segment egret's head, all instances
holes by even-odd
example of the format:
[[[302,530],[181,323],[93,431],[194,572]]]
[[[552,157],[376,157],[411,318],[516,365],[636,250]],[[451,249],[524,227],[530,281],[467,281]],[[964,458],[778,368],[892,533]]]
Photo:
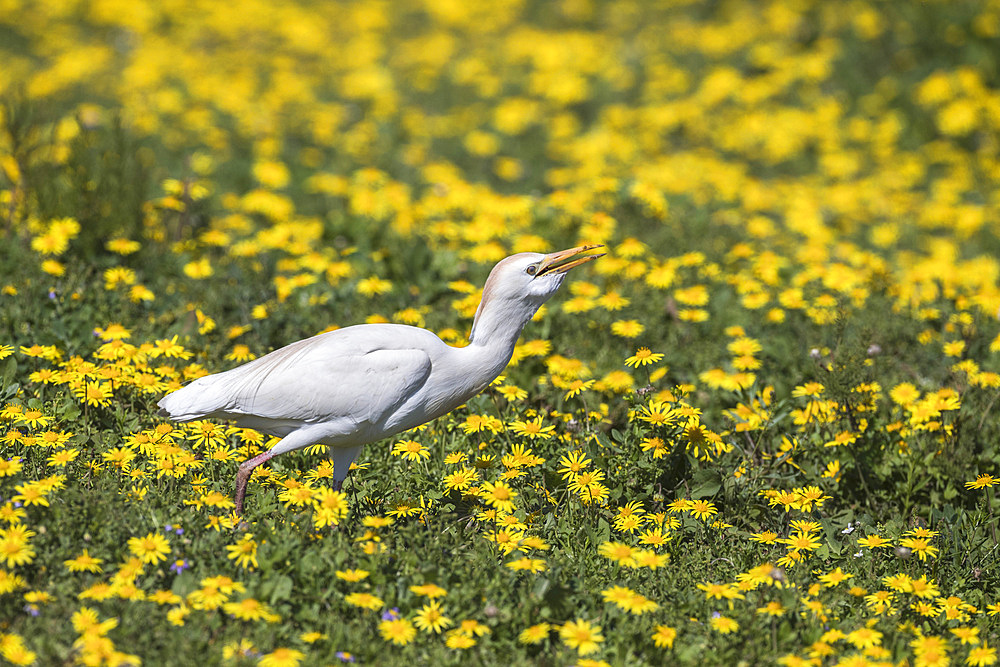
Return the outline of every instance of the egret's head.
[[[549,254],[531,253],[519,253],[501,260],[492,270],[484,286],[482,299],[476,314],[476,320],[473,326],[473,338],[481,315],[485,312],[505,313],[504,317],[520,320],[522,326],[536,311],[547,300],[557,291],[570,269],[603,256],[603,254],[585,254],[601,245],[586,245]]]

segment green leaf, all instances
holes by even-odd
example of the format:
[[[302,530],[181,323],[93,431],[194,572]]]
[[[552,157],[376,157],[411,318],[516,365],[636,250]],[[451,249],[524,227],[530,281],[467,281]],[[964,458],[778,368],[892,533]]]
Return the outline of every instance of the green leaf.
[[[536,597],[540,598],[544,597],[544,596],[551,586],[551,581],[547,578],[539,578],[536,582],[533,588],[533,593]]]
[[[722,479],[721,475],[717,470],[711,469],[703,469],[696,472],[692,477],[692,483],[691,498],[696,499],[710,498],[716,495],[722,487]]]
[[[2,376],[0,376],[2,380],[2,385],[5,389],[14,383],[17,372],[18,365],[15,357],[12,356],[7,359],[3,369]]]
[[[274,604],[281,601],[290,599],[293,588],[293,580],[289,577],[285,575],[277,575],[271,579],[263,588],[265,595],[269,593],[270,604]]]

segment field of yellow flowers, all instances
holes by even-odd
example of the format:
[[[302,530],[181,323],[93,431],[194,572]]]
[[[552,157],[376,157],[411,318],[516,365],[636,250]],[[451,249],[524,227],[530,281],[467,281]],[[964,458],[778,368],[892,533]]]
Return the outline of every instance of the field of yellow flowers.
[[[0,665],[158,665],[517,664],[562,665],[994,665],[1000,641],[1000,550],[996,488],[1000,479],[1000,1],[532,1],[4,0],[0,13]],[[363,322],[397,322],[429,328],[451,344],[464,345],[491,264],[512,252],[553,250],[583,243],[604,243],[609,255],[578,270],[526,329],[510,366],[488,391],[446,417],[365,450],[342,492],[330,488],[332,469],[322,446],[282,456],[253,474],[244,525],[232,514],[237,464],[272,444],[259,433],[218,422],[166,423],[155,415],[155,400],[186,382],[321,331]]]

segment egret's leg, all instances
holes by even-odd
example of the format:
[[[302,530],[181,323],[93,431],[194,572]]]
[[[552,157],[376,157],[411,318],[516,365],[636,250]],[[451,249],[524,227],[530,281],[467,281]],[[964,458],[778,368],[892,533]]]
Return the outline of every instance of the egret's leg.
[[[269,450],[253,458],[246,461],[240,465],[236,478],[236,484],[235,501],[236,507],[235,511],[237,515],[242,515],[247,484],[254,468],[263,463],[271,459],[274,455],[273,450]]]
[[[351,465],[361,451],[362,446],[356,446],[352,447],[331,447],[331,456],[334,466],[334,474],[331,483],[331,488],[338,491],[342,489],[343,483],[348,475]]]
[[[246,461],[240,465],[236,479],[236,488],[235,501],[237,514],[242,514],[247,483],[254,468],[279,454],[299,449],[318,441],[323,435],[323,429],[311,428],[306,427],[292,432],[287,435],[268,451]]]
[[[355,447],[341,448],[331,448],[331,458],[334,464],[334,475],[331,481],[331,488],[335,491],[341,491],[345,480],[349,473],[350,467],[359,454],[362,448],[360,445]],[[357,507],[357,486],[352,484],[352,504]]]

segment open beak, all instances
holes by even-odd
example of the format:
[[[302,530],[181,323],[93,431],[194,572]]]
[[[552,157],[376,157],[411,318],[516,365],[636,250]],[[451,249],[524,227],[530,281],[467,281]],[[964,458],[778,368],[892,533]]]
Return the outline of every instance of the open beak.
[[[604,246],[598,245],[585,245],[549,254],[541,260],[538,271],[536,275],[541,275],[549,273],[564,273],[575,267],[604,256],[604,252],[600,254],[580,255],[589,251]]]

